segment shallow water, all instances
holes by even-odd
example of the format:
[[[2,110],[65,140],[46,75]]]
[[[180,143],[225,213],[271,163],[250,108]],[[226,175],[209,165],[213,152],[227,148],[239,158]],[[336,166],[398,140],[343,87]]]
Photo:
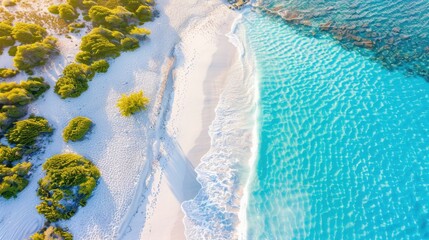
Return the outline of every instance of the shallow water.
[[[284,18],[286,22],[309,35],[317,35],[321,33],[328,33],[337,40],[345,49],[354,49],[359,48],[371,50],[361,52],[366,54],[371,53],[375,59],[390,69],[402,69],[406,74],[424,76],[429,82],[429,2],[425,0],[402,0],[398,1],[382,0],[340,0],[336,1],[324,0],[262,0],[261,5],[277,13]]]
[[[392,72],[354,51],[347,51],[329,37],[316,38],[304,36],[286,24],[279,18],[249,11],[244,18],[249,47],[254,51],[260,79],[259,155],[250,184],[247,214],[247,239],[424,239],[429,237],[429,85],[424,79],[406,77],[400,72]]]

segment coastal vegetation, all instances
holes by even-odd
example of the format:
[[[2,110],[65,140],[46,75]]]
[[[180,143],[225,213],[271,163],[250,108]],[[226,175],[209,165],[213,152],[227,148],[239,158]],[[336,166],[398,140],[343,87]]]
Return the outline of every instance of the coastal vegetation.
[[[54,90],[61,98],[76,97],[80,96],[82,92],[86,91],[88,88],[88,82],[91,81],[95,74],[91,67],[85,64],[79,63],[73,63],[66,66],[63,71],[63,76],[59,78],[55,86]]]
[[[145,96],[144,97],[143,91],[138,91],[140,92],[132,93],[129,95],[123,94],[119,100],[118,101],[117,106],[119,110],[122,115],[127,117],[132,115],[138,112],[146,109],[148,104],[149,104],[149,100],[150,99]]]
[[[46,160],[42,167],[46,174],[39,182],[38,195],[42,201],[36,208],[41,215],[42,213],[49,222],[55,222],[61,219],[69,219],[75,214],[80,206],[85,206],[88,200],[96,186],[100,173],[98,169],[92,162],[80,155],[72,153],[65,153],[56,155]]]
[[[23,162],[17,164],[13,167],[1,164],[0,165],[0,196],[1,196],[7,199],[14,197],[16,197],[18,193],[22,191],[28,184],[28,174],[32,166],[31,162]]]
[[[87,133],[89,131],[93,124],[91,120],[90,119],[85,117],[80,116],[72,119],[64,129],[63,132],[63,138],[65,142],[71,141],[75,142],[76,141],[82,140]]]
[[[59,17],[70,23],[69,28],[70,32],[76,32],[81,28],[88,24],[93,26],[93,29],[86,35],[82,37],[80,48],[80,52],[77,53],[75,59],[77,63],[70,64],[80,64],[81,67],[88,66],[95,73],[107,72],[109,65],[107,60],[119,57],[122,52],[136,50],[140,45],[140,41],[150,34],[150,31],[144,28],[137,27],[153,19],[154,2],[150,0],[145,1],[137,0],[105,1],[90,1],[70,0],[63,4],[49,6],[49,12],[60,15]],[[71,77],[64,71],[63,76],[58,79],[55,88],[55,92],[62,98],[74,98],[79,96],[88,89],[88,83],[93,76],[85,79],[75,79]],[[81,22],[75,22],[79,17],[80,11],[86,24]]]
[[[31,116],[30,118],[15,122],[13,127],[8,132],[5,136],[9,143],[14,145],[16,147],[12,147],[4,145],[0,145],[0,196],[1,196],[7,199],[14,197],[28,185],[28,175],[33,163],[27,161],[19,162],[23,158],[24,154],[27,155],[34,151],[34,145],[39,137],[46,133],[53,132],[47,120],[41,117],[37,117]]]
[[[71,240],[73,239],[73,235],[65,230],[59,227],[50,226],[42,229],[38,232],[34,234],[29,238],[32,240],[48,240],[52,239],[67,240]]]
[[[0,83],[0,136],[3,135],[12,124],[14,122],[27,114],[27,105],[34,101],[49,88],[49,85],[44,82],[43,78],[30,78],[27,80],[19,83],[13,82],[4,82]]]
[[[24,71],[30,75],[33,75],[33,68],[44,65],[50,57],[58,52],[56,45],[57,39],[52,36],[47,36],[47,30],[38,24],[18,22],[13,26],[10,22],[2,21],[4,22],[0,22],[0,53],[2,53],[5,48],[10,47],[9,52],[8,50],[9,55],[13,56],[13,60],[14,66],[19,70],[9,69],[1,69],[0,73],[0,77],[7,78],[15,76],[18,72],[18,70]],[[15,47],[16,42],[22,43]]]

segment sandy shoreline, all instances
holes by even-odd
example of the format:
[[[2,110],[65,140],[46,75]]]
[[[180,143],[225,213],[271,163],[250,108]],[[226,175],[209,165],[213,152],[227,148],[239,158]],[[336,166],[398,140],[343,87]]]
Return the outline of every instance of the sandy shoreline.
[[[52,137],[52,142],[40,156],[39,164],[52,155],[66,151],[77,152],[92,160],[100,169],[102,177],[99,185],[85,208],[81,208],[71,220],[59,222],[61,226],[67,226],[77,239],[185,239],[184,213],[182,209],[182,203],[193,199],[201,189],[195,169],[207,154],[214,151],[216,145],[212,131],[222,97],[233,78],[244,78],[240,53],[227,36],[239,13],[232,11],[222,2],[160,0],[156,4],[161,16],[145,26],[153,32],[149,39],[136,51],[123,54],[112,62],[108,73],[98,75],[91,81],[89,90],[77,99],[62,100],[50,90],[30,108],[30,112],[45,116],[57,130]],[[0,239],[24,239],[43,226],[43,218],[34,210],[39,201],[36,195],[37,181],[44,175],[38,166],[33,174],[28,187],[15,199],[10,201],[0,200],[0,209],[19,209],[19,215],[0,210]],[[127,119],[120,116],[115,105],[120,94],[141,90],[152,99],[148,111]],[[76,46],[80,35],[72,35],[72,40],[62,37],[58,40],[63,55],[40,70],[52,87],[66,63],[72,60],[77,50]],[[86,141],[75,143],[64,143],[61,138],[61,130],[69,119],[78,115],[90,117],[96,125]],[[251,144],[246,133],[246,144]]]

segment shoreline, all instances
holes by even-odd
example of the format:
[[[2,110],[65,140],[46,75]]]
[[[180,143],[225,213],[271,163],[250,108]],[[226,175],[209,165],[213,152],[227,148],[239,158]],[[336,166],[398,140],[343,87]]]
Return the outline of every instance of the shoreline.
[[[224,2],[204,2],[192,0],[178,3],[168,0],[159,0],[156,8],[161,12],[160,17],[144,25],[153,32],[137,51],[122,53],[120,57],[109,61],[111,66],[107,73],[97,75],[90,83],[90,88],[78,98],[62,100],[51,89],[40,99],[30,106],[29,112],[42,115],[48,119],[56,129],[52,137],[52,142],[40,156],[42,160],[61,152],[75,152],[90,158],[102,172],[99,184],[85,208],[81,208],[72,219],[58,222],[60,226],[69,228],[76,239],[94,238],[99,239],[186,239],[186,230],[182,202],[193,200],[201,188],[200,177],[202,170],[198,173],[194,168],[201,168],[202,160],[215,152],[218,132],[214,132],[220,116],[225,117],[226,96],[240,92],[240,87],[231,88],[231,84],[239,79],[244,80],[243,54],[230,36],[241,13],[230,10]],[[27,237],[43,226],[42,216],[38,215],[35,207],[39,200],[35,193],[38,179],[44,176],[40,166],[35,168],[28,187],[15,199],[7,202],[0,199],[0,205],[22,210],[19,216],[8,213],[0,213],[1,237],[12,239],[21,239]],[[78,50],[76,46],[82,35],[72,34],[71,40],[60,35],[58,44],[62,54],[38,71],[52,87],[66,64]],[[116,101],[121,94],[142,89],[151,100],[147,111],[128,119],[122,118],[116,108]],[[91,133],[84,142],[64,143],[61,137],[61,130],[69,119],[79,115],[94,119],[95,125]],[[236,199],[234,204],[235,218],[238,223],[237,199],[241,199],[243,185],[242,180],[231,185]],[[251,138],[247,130],[250,126],[247,121],[242,128],[246,133],[245,144],[249,144]],[[235,106],[236,110],[248,114],[249,109]],[[30,224],[17,228],[18,223],[22,225],[23,219]],[[240,159],[240,164],[247,165],[247,159]],[[242,115],[233,115],[246,120]]]

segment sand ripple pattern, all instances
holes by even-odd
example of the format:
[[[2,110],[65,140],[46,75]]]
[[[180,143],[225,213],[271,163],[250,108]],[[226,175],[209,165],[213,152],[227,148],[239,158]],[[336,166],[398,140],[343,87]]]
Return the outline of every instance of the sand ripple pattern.
[[[247,212],[248,228],[248,239],[429,239],[429,85],[422,78],[407,78],[397,72],[391,72],[355,52],[346,51],[329,38],[316,39],[302,36],[279,19],[255,13],[248,13],[245,22],[251,46],[255,51],[260,79],[260,140],[259,157],[251,187]]]

